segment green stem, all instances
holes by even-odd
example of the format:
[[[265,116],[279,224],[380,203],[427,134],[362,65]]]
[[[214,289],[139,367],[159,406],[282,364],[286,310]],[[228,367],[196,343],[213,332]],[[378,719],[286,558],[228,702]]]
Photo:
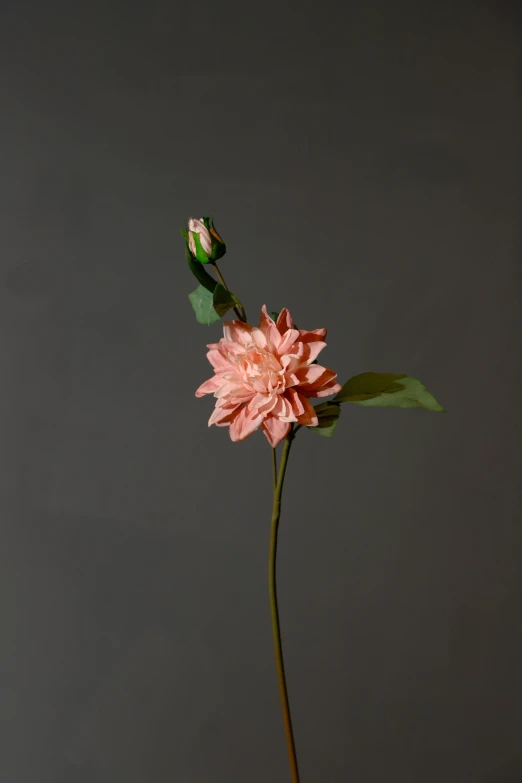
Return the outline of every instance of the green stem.
[[[227,291],[230,291],[218,266],[215,260],[212,264],[215,270],[217,276],[220,282]],[[246,323],[247,321],[246,313],[243,307],[241,307],[241,313],[237,307],[233,307],[234,311],[237,315],[238,319]]]
[[[274,488],[274,498],[271,524],[269,562],[268,573],[271,616],[277,674],[290,767],[292,783],[299,783],[299,776],[286,683],[283,658],[276,589],[276,569],[277,539],[281,508],[282,490],[289,453],[294,436],[292,429],[284,443],[277,481]]]
[[[277,457],[276,450],[274,447],[272,450],[272,464],[273,482],[274,492],[277,486]]]

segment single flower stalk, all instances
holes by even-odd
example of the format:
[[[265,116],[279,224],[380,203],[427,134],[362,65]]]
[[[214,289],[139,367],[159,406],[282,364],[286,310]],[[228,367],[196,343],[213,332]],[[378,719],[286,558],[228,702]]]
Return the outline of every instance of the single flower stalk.
[[[230,439],[241,442],[261,428],[273,449],[287,437],[293,424],[311,427],[318,426],[318,418],[309,399],[328,396],[337,393],[342,388],[336,381],[337,373],[316,363],[316,358],[325,346],[326,328],[309,331],[295,328],[291,315],[286,308],[281,311],[276,322],[268,315],[267,308],[263,305],[258,328],[239,321],[224,324],[224,337],[217,343],[208,345],[207,357],[214,368],[214,375],[196,390],[197,398],[212,393],[217,401],[208,425],[229,426]]]
[[[216,343],[209,344],[207,357],[214,369],[214,375],[196,390],[197,398],[212,393],[216,399],[215,408],[207,424],[228,427],[231,441],[243,441],[258,429],[262,430],[271,446],[273,494],[268,571],[270,606],[276,668],[292,783],[299,783],[299,770],[286,683],[276,586],[276,568],[278,533],[281,514],[283,488],[290,451],[297,432],[302,426],[330,439],[337,426],[342,406],[409,408],[446,412],[420,381],[405,374],[364,372],[351,378],[341,387],[333,371],[317,363],[317,357],[325,346],[326,328],[309,331],[296,328],[288,309],[270,315],[263,305],[258,326],[249,325],[244,309],[236,298],[235,312],[239,320],[224,324],[224,336]],[[204,296],[199,298],[198,307],[210,297],[213,305],[216,291],[221,296],[229,290],[215,260],[225,253],[225,245],[207,218],[196,220],[190,218],[189,232],[181,231],[185,239],[188,264],[204,291]],[[211,263],[220,283],[215,281],[200,264]],[[334,399],[312,406],[310,399],[335,395]],[[201,321],[201,313],[195,308],[199,323],[208,323],[207,316]],[[275,449],[281,442],[280,466]]]

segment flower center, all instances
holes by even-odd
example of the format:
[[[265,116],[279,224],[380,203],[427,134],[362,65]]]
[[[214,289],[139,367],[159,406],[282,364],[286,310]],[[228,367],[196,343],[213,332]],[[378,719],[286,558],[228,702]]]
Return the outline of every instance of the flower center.
[[[260,383],[269,392],[278,388],[282,383],[282,369],[281,365],[273,353],[250,344],[246,348],[245,352],[236,356],[235,361],[238,369],[245,382],[255,384],[257,391]]]

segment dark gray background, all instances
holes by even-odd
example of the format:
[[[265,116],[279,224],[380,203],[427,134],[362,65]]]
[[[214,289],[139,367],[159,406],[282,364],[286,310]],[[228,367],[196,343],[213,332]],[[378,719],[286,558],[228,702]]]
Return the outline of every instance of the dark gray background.
[[[210,375],[204,344],[219,338],[220,328],[197,325],[186,296],[193,287],[178,231],[187,217],[216,212],[216,223],[230,246],[222,269],[251,314],[287,305],[303,328],[330,327],[324,361],[345,379],[364,370],[406,372],[422,379],[449,411],[447,417],[415,411],[346,410],[336,438],[329,442],[300,432],[289,467],[280,544],[280,595],[289,683],[303,783],[349,781],[356,783],[513,783],[522,779],[522,537],[520,521],[520,246],[518,230],[520,185],[520,6],[505,2],[346,2],[237,4],[230,2],[3,2],[1,13],[1,274],[0,783],[197,783],[289,780],[274,668],[266,580],[270,504],[270,450],[262,434],[232,445],[225,430],[205,427],[213,403],[194,399],[194,389]]]

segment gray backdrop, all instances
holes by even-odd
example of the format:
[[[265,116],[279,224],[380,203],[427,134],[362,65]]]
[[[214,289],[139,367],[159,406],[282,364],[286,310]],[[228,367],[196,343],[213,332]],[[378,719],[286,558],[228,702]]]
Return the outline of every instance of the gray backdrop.
[[[178,231],[187,217],[216,212],[216,223],[230,246],[222,269],[251,314],[287,305],[303,328],[330,327],[324,361],[345,379],[364,370],[405,372],[422,379],[450,412],[444,416],[415,411],[349,409],[331,442],[300,432],[289,466],[280,542],[280,596],[289,685],[303,783],[349,781],[355,783],[513,783],[522,779],[522,538],[520,522],[520,246],[518,229],[520,185],[520,6],[505,2],[344,2],[261,4],[96,1],[87,3],[3,1],[1,12],[1,274],[0,783],[264,783],[289,779],[273,660],[266,578],[271,491],[270,450],[262,434],[233,445],[224,430],[206,427],[213,403],[193,397],[195,388],[210,375],[204,349],[221,331],[196,324],[186,295],[193,287]]]

